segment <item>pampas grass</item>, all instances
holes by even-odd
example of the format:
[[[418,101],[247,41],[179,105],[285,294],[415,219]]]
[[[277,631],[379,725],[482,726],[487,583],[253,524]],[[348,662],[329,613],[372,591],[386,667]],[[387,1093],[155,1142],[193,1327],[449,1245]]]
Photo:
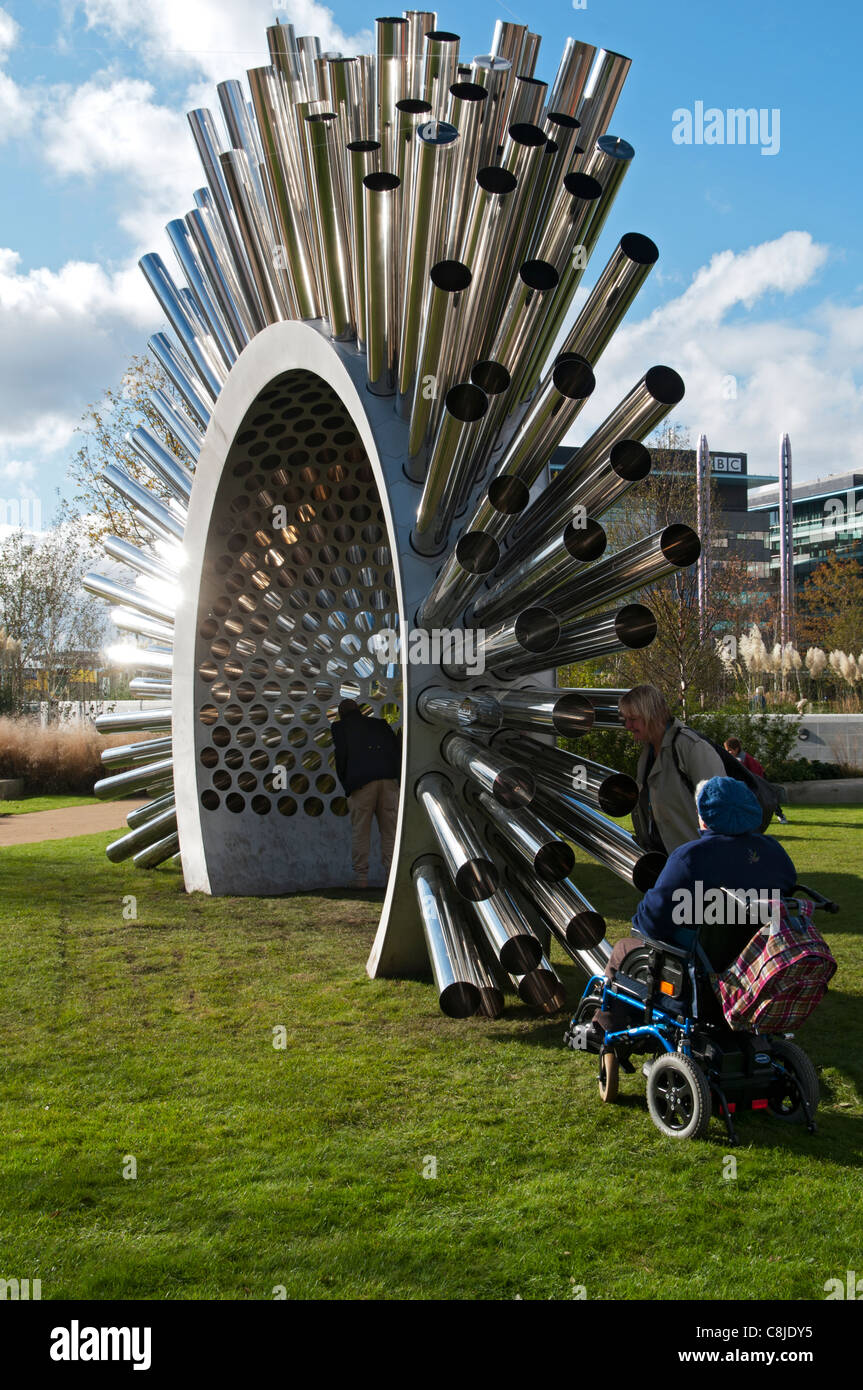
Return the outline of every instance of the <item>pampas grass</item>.
[[[108,747],[136,742],[157,736],[149,733],[117,733],[103,737],[88,723],[42,726],[38,721],[25,718],[0,717],[0,778],[25,778],[27,795],[63,792],[83,795],[92,793],[94,782],[107,773],[101,764],[101,752]]]

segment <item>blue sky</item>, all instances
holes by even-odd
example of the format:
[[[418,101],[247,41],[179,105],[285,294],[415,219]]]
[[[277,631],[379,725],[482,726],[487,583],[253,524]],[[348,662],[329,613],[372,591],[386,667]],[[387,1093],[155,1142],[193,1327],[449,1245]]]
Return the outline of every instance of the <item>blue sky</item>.
[[[592,0],[578,9],[562,0],[525,9],[485,3],[439,9],[439,25],[461,33],[463,59],[488,51],[496,18],[527,22],[543,36],[537,75],[551,82],[567,34],[627,54],[634,61],[610,129],[636,146],[636,157],[585,279],[584,296],[623,231],[647,232],[660,247],[660,261],[599,367],[596,397],[579,421],[578,438],[599,421],[649,365],[666,360],[683,373],[688,393],[676,416],[694,435],[705,429],[713,449],[747,449],[753,470],[773,472],[780,432],[791,433],[796,478],[863,467],[863,277],[860,261],[860,155],[852,117],[862,25],[858,9],[768,0],[692,6],[681,0]],[[216,105],[214,83],[267,61],[265,27],[279,17],[322,36],[325,48],[368,52],[375,10],[302,1],[275,8],[268,0],[62,0],[2,0],[0,30],[0,498],[38,496],[47,514],[75,447],[74,427],[88,401],[119,381],[124,367],[161,320],[135,263],[144,250],[159,249],[172,264],[160,229],[191,206],[191,191],[203,181],[183,115],[192,105]],[[680,145],[672,140],[673,112],[705,107],[779,110],[779,152],[766,156],[757,145]]]

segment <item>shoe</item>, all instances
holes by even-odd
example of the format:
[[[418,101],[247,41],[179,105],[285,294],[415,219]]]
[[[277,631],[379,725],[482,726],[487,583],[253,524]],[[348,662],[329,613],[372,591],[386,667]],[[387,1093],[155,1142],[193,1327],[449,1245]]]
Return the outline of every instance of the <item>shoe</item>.
[[[777,819],[780,824],[785,825],[789,824],[787,817],[783,814],[777,814]]]
[[[596,1053],[600,1051],[605,1035],[605,1030],[593,1020],[589,1022],[575,1025],[564,1035],[565,1044],[572,1049]]]

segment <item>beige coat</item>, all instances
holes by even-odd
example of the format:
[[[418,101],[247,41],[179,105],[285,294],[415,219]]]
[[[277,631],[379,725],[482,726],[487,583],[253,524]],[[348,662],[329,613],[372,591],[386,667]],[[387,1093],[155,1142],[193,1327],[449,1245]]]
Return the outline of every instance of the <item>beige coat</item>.
[[[675,718],[666,729],[660,749],[647,778],[647,787],[655,825],[668,854],[681,845],[697,838],[699,834],[699,823],[693,795],[683,781],[676,767],[671,745],[676,731],[681,730],[676,743],[677,760],[695,787],[701,780],[726,775],[722,761],[713,747]],[[646,848],[649,842],[647,793],[644,782],[649,746],[645,745],[642,750],[636,775],[639,788],[639,802],[633,813],[634,832],[640,844]]]

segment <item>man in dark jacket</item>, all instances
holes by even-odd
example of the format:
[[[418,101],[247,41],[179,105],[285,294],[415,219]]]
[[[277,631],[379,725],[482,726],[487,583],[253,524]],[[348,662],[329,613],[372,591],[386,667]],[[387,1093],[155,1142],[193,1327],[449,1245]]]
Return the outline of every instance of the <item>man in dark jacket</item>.
[[[400,740],[385,719],[364,716],[356,701],[347,698],[338,705],[338,718],[332,726],[336,773],[348,799],[352,829],[352,862],[356,888],[365,889],[368,885],[368,864],[372,820],[376,817],[379,825],[384,873],[388,876],[394,848],[398,813],[401,758]]]
[[[756,797],[745,784],[729,777],[714,777],[697,785],[695,799],[701,830],[698,838],[682,845],[671,853],[653,888],[645,893],[631,923],[637,935],[616,942],[605,971],[609,979],[630,951],[644,944],[644,936],[688,949],[697,937],[714,970],[724,970],[751,938],[761,920],[769,921],[778,911],[775,895],[791,893],[797,881],[795,865],[779,842],[758,832],[763,814]],[[573,1034],[580,1034],[575,1046],[597,1051],[605,1031],[616,1023],[608,1013],[598,1013],[589,1024],[578,1025]],[[748,919],[752,910],[758,916],[755,926]],[[740,896],[729,897],[727,889]]]

